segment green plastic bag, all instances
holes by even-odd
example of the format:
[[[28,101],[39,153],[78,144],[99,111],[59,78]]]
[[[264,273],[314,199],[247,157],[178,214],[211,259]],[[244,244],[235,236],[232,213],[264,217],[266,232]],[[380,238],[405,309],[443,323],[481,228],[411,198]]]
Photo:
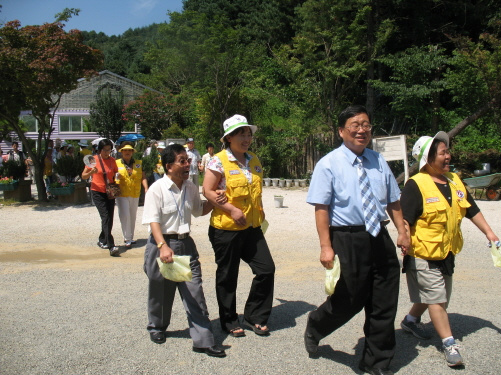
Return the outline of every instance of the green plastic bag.
[[[325,292],[327,295],[331,295],[334,293],[335,287],[340,277],[340,272],[341,272],[339,259],[337,254],[335,256],[332,269],[325,269],[326,273],[325,282]]]
[[[491,249],[491,253],[495,268],[496,267],[501,267],[501,251],[500,246],[496,246],[496,245],[500,245],[499,242],[497,243],[492,242],[490,247]]]
[[[190,266],[190,256],[180,256],[174,255],[173,258],[174,261],[171,263],[163,263],[160,258],[156,258],[160,271],[160,272],[164,278],[177,282],[192,281],[192,274]]]

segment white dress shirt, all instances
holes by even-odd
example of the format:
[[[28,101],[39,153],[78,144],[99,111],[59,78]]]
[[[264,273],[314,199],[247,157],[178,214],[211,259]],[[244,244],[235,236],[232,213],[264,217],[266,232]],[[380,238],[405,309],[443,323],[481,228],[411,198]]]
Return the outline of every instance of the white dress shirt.
[[[162,178],[156,181],[148,190],[145,196],[142,224],[149,224],[152,222],[160,223],[162,234],[182,234],[186,232],[183,228],[186,223],[188,226],[188,233],[191,223],[191,215],[197,217],[201,215],[203,211],[203,203],[200,197],[198,187],[193,184],[190,180],[184,181],[181,190],[177,186],[166,174]]]

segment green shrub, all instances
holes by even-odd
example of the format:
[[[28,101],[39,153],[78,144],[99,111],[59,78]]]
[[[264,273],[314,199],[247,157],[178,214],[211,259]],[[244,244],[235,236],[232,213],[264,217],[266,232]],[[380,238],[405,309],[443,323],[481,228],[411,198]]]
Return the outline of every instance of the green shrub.
[[[83,157],[79,152],[74,157],[67,155],[63,156],[57,160],[53,167],[54,172],[55,172],[61,176],[66,178],[66,182],[74,182],[76,178],[81,174],[84,169],[85,165],[83,161]]]
[[[21,180],[25,178],[27,168],[26,164],[19,161],[12,160],[8,160],[3,162],[1,172],[0,170],[0,175],[6,177],[11,177],[15,180]]]

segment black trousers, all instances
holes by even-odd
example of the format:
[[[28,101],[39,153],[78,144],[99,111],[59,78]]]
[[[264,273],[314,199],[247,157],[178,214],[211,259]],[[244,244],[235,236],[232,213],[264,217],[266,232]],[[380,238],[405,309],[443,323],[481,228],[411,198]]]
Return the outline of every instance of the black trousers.
[[[256,228],[250,227],[241,231],[230,231],[218,229],[209,226],[209,238],[213,247],[217,264],[216,279],[216,292],[219,309],[220,322],[223,329],[228,331],[239,326],[238,317],[236,310],[236,295],[240,258],[251,267],[254,277],[244,310],[244,319],[253,324],[266,325],[272,310],[274,286],[275,265],[260,226]]]
[[[93,201],[99,213],[101,220],[101,232],[99,236],[99,241],[104,244],[108,246],[110,249],[115,246],[114,239],[112,235],[113,220],[114,216],[115,199],[108,199],[107,194],[91,190]]]
[[[397,310],[400,270],[395,246],[384,226],[376,239],[364,231],[357,232],[341,231],[331,231],[331,237],[333,248],[339,258],[341,267],[341,275],[333,295],[328,297],[326,301],[309,315],[308,322],[310,333],[319,341],[346,323],[363,308],[366,316],[364,326],[365,342],[362,357],[362,362],[369,367],[388,368],[395,351],[395,339],[394,322]]]

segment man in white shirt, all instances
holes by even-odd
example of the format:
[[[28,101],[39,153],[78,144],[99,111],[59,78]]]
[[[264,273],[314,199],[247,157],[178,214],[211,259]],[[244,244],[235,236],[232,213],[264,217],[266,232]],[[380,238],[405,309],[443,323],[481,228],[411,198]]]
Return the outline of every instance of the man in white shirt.
[[[201,164],[201,156],[198,150],[194,148],[194,138],[188,138],[186,145],[186,150],[188,157],[191,161],[189,176],[190,179],[198,188],[199,184],[199,175]]]
[[[213,143],[208,143],[206,146],[207,153],[202,156],[202,158],[200,170],[201,172],[205,172],[205,169],[210,160],[214,155],[214,149],[215,147]]]
[[[172,307],[176,290],[179,289],[187,315],[190,327],[189,331],[193,342],[193,351],[206,354],[215,357],[222,357],[226,356],[225,351],[216,347],[202,286],[201,269],[199,261],[199,255],[194,242],[190,235],[191,215],[196,217],[209,213],[212,209],[212,204],[206,201],[201,201],[198,189],[189,179],[190,169],[189,157],[182,145],[174,144],[167,147],[162,154],[162,163],[166,174],[148,189],[145,198],[142,224],[150,224],[150,234],[145,252],[144,270],[149,279],[148,313],[149,323],[147,327],[152,341],[162,345],[166,340],[165,332],[170,322]],[[192,280],[188,282],[175,282],[164,278],[160,273],[156,258],[159,257],[162,262],[167,263],[173,262],[173,254],[180,255],[189,255],[192,274]]]

